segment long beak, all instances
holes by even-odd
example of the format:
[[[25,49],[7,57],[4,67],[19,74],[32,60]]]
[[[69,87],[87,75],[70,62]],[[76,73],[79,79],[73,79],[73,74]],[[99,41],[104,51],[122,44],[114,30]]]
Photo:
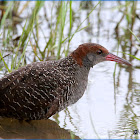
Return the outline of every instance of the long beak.
[[[115,55],[111,53],[110,53],[106,56],[106,60],[109,61],[114,61],[118,63],[125,64],[131,66],[132,66],[131,63],[126,60]]]

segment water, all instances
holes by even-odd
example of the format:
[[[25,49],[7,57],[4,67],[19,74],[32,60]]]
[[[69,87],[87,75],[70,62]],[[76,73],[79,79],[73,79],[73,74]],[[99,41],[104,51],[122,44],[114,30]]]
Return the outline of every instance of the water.
[[[140,122],[140,112],[139,108],[140,104],[140,78],[139,73],[140,65],[140,61],[136,60],[137,59],[132,60],[130,56],[119,53],[118,56],[123,57],[131,62],[133,66],[131,67],[119,65],[117,64],[115,69],[115,62],[104,62],[97,65],[93,67],[90,71],[88,85],[84,95],[78,102],[64,110],[50,119],[57,122],[60,127],[73,132],[77,136],[81,138],[87,138],[91,139],[102,138],[118,138],[116,139],[125,138],[140,138],[140,134],[138,132],[140,129],[139,120]],[[90,21],[90,25],[85,29],[77,33],[72,40],[71,43],[70,51],[73,51],[80,44],[87,42],[93,42],[98,43],[104,46],[111,52],[115,54],[119,45],[119,51],[124,51],[128,54],[133,54],[137,50],[135,46],[139,43],[132,37],[133,46],[130,40],[128,28],[132,28],[125,17],[119,25],[119,35],[117,38],[117,34],[114,29],[121,18],[123,14],[118,11],[119,4],[116,2],[102,2],[101,7],[99,5],[93,12],[89,17],[89,19],[84,22],[82,26],[83,27],[87,26]],[[86,7],[84,2],[73,2],[74,17],[73,26],[73,32],[79,24],[79,20],[82,21],[87,17],[87,15],[90,11],[89,9],[93,8],[98,2],[92,2]],[[46,30],[45,36],[49,36],[50,29],[48,25],[45,20],[40,19],[42,29]],[[51,7],[53,6],[53,2],[45,2],[45,4],[49,20],[51,17]],[[135,19],[133,31],[137,36],[140,27],[139,23],[139,19]],[[39,44],[41,48],[45,47],[45,43],[44,36],[40,30],[40,35]],[[40,134],[38,138],[46,138],[44,137],[47,133],[47,129],[48,128],[44,127],[41,132],[36,132]],[[40,121],[34,122],[35,129],[39,130],[43,123]],[[54,17],[52,21],[55,25],[56,11],[57,10],[53,9],[52,14],[54,14]],[[30,9],[22,13],[23,18],[31,10]],[[67,35],[68,31],[67,24],[63,34]],[[32,53],[29,60],[27,60],[27,63],[30,63],[30,59],[32,61],[34,55]],[[31,130],[26,123],[26,128],[24,132]],[[43,9],[39,13],[42,18],[44,16]],[[136,54],[136,57],[140,58],[140,53],[139,50]],[[20,34],[21,30],[18,26],[17,34]],[[54,131],[54,125],[48,127]],[[35,2],[31,2],[30,7],[33,7]],[[82,3],[83,7],[83,10],[79,10]],[[137,1],[137,7],[139,7],[140,3]],[[115,70],[115,77],[113,77],[113,73]],[[28,48],[29,55],[31,48]],[[131,6],[132,2],[130,2],[128,6]],[[121,2],[121,4],[126,4],[125,2]],[[67,42],[62,45],[66,46]],[[36,126],[35,123],[41,124]],[[47,124],[44,120],[44,124],[48,125]],[[22,139],[22,136],[17,137]],[[135,130],[137,133],[133,134]],[[25,133],[24,136],[29,135]],[[44,133],[42,134],[43,129],[44,129]],[[52,134],[53,137],[56,134]],[[25,20],[22,24],[24,25]],[[34,132],[33,135],[36,136]],[[7,133],[9,133],[9,129]]]

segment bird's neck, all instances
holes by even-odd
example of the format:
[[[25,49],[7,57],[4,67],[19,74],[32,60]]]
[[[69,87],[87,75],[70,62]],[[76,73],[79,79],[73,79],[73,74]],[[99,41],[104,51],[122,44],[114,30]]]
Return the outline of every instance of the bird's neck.
[[[69,56],[60,60],[59,61],[59,66],[64,67],[62,68],[67,68],[67,71],[72,71],[79,72],[84,74],[86,72],[88,75],[90,68],[83,66],[85,65],[81,66],[77,63],[77,61],[71,56]]]

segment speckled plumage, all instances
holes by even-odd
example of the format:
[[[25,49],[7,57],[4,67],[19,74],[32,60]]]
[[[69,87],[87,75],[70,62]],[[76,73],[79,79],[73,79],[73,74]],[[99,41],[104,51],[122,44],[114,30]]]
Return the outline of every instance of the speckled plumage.
[[[78,100],[83,94],[86,87],[87,79],[87,75],[87,69],[81,69],[76,63],[71,56],[66,58],[58,61],[53,61],[37,62],[30,64],[25,67],[23,67],[18,70],[11,73],[0,79],[0,116],[9,117],[19,119],[36,120],[50,117],[50,116],[59,111]],[[81,85],[80,80],[84,80]],[[81,75],[79,80],[78,75]],[[86,72],[85,76],[82,75]]]
[[[67,57],[63,59],[56,61],[51,61],[37,62],[30,64],[15,71],[3,77],[0,81],[0,116],[14,118],[22,120],[38,120],[48,118],[53,115],[57,112],[78,101],[83,95],[87,85],[88,78],[88,74],[91,67],[100,62],[105,61],[115,61],[119,63],[123,63],[129,65],[129,62],[114,55],[108,52],[105,48],[100,45],[92,43],[86,43],[81,45]]]

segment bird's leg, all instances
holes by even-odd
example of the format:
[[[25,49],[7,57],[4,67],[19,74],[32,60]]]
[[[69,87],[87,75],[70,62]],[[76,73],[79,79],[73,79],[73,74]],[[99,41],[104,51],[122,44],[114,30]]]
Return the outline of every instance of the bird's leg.
[[[30,125],[31,126],[32,126],[34,125],[30,122],[32,121],[27,119],[27,120],[22,119],[18,119],[19,122],[22,126],[24,123],[24,122]]]
[[[31,122],[31,120],[25,120],[25,123],[26,121],[29,125]]]
[[[24,119],[23,121],[23,119],[18,119],[19,123],[22,124],[23,124]]]

